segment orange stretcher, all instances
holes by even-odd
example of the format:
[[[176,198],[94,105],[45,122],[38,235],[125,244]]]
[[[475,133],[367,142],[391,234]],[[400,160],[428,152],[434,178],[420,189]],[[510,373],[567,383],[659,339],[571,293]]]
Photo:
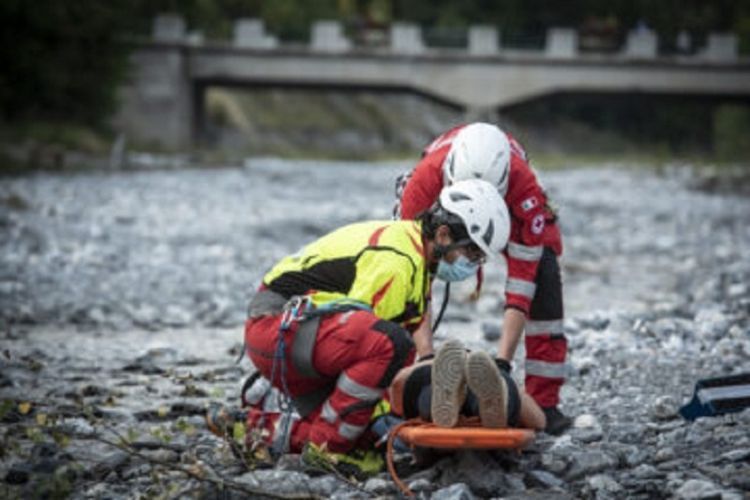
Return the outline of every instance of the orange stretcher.
[[[403,493],[409,496],[414,495],[398,477],[393,464],[393,440],[398,438],[412,447],[423,447],[445,449],[504,449],[519,450],[526,447],[534,440],[535,434],[533,430],[517,428],[487,428],[479,426],[478,419],[462,419],[457,427],[447,428],[439,427],[433,424],[416,419],[403,422],[394,428],[389,437],[387,447],[387,465],[392,477]]]
[[[396,436],[410,445],[444,449],[520,449],[529,445],[533,440],[535,435],[534,431],[528,429],[512,428],[493,429],[474,426],[468,426],[449,428],[442,428],[429,423],[418,425],[401,427]]]

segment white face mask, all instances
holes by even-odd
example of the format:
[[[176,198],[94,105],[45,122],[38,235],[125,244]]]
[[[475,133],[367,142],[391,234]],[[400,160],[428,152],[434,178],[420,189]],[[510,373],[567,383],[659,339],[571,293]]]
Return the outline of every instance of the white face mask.
[[[453,263],[449,263],[442,259],[439,261],[436,273],[437,278],[447,282],[462,281],[476,274],[479,265],[470,261],[465,255],[459,255]]]

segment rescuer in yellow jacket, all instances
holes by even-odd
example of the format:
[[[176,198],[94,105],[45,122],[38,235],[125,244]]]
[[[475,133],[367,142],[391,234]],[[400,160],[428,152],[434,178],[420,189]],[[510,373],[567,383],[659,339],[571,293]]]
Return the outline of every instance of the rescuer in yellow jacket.
[[[298,252],[279,261],[263,278],[263,284],[250,302],[245,334],[247,354],[261,375],[291,400],[295,411],[292,417],[260,400],[246,401],[249,408],[248,425],[265,427],[268,444],[279,450],[300,452],[306,443],[336,453],[345,453],[353,448],[367,427],[374,408],[399,370],[413,362],[416,348],[420,353],[431,352],[431,339],[412,338],[428,307],[431,280],[435,277],[448,281],[459,281],[475,275],[477,266],[488,257],[499,255],[508,241],[509,217],[502,198],[491,184],[478,179],[454,183],[443,191],[438,202],[415,221],[370,221],[345,226],[311,243]]]

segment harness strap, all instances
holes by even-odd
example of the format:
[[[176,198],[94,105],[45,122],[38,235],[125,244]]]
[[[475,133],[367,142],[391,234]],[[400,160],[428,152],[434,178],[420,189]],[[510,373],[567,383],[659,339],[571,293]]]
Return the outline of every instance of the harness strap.
[[[314,316],[309,318],[299,321],[297,330],[292,341],[291,352],[291,360],[298,373],[306,377],[313,378],[324,378],[315,369],[313,365],[313,352],[317,337],[321,316]]]

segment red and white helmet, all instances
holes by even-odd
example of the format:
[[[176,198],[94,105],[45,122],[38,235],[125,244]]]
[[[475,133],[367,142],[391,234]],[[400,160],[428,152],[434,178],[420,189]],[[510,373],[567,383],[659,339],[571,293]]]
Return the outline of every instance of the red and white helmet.
[[[482,179],[495,186],[503,197],[507,191],[511,151],[508,136],[495,125],[478,122],[467,125],[459,131],[452,142],[450,150],[443,164],[444,183],[446,186],[462,180],[473,179]]]

